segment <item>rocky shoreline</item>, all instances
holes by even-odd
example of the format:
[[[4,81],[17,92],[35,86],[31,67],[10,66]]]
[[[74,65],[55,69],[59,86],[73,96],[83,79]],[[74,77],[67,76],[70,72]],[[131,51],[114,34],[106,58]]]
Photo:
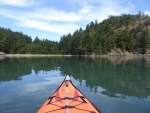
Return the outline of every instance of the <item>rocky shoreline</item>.
[[[59,55],[45,54],[7,54],[4,56],[9,57],[58,57],[65,56],[68,57],[73,55]]]
[[[147,50],[145,54],[141,54],[137,52],[132,52],[124,51],[124,52],[117,48],[113,48],[115,49],[112,49],[110,53],[107,55],[114,56],[134,56],[147,57],[147,56],[150,57],[150,50]]]
[[[111,50],[111,52],[105,55],[98,55],[94,54],[90,55],[68,55],[54,54],[5,54],[4,52],[0,52],[0,56],[11,57],[73,57],[71,56],[79,57],[77,56],[86,57],[150,57],[150,50],[147,50],[146,54],[141,54],[137,52],[132,52],[124,51],[124,52],[117,48],[115,48]]]
[[[0,55],[5,55],[5,53],[4,52],[0,52]]]

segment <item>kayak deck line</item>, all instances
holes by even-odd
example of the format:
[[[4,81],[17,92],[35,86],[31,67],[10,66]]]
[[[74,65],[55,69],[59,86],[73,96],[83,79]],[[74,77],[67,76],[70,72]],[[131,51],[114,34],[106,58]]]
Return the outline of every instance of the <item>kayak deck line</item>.
[[[61,98],[53,96],[54,97],[49,97],[48,101],[49,99],[49,103],[46,105],[51,104],[52,99],[55,97],[56,98],[57,98],[61,99],[56,101],[67,100],[65,99],[71,100],[75,100],[77,99],[74,99],[79,97],[83,100],[78,102],[88,103],[84,100],[85,97],[84,96],[72,97],[73,98],[67,97]],[[55,100],[53,103],[56,102]]]
[[[69,78],[68,74],[62,83],[59,87],[46,101],[38,111],[37,113],[101,113],[82,93],[81,91],[80,91],[75,87],[70,79],[70,76]]]
[[[68,105],[68,98],[67,100],[66,98],[66,105],[67,107]],[[69,113],[68,107],[66,109],[66,113]],[[66,97],[67,99],[68,95],[68,90],[66,93]],[[67,88],[67,83],[66,86]],[[62,108],[62,107],[61,106],[61,108]]]

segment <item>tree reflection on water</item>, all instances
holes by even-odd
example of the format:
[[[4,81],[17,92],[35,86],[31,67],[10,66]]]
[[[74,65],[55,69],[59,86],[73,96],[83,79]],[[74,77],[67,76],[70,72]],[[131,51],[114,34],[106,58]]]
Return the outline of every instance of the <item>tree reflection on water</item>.
[[[30,57],[28,58],[7,58],[0,60],[0,83],[3,82],[13,80],[22,80],[22,76],[29,75],[31,74],[33,70],[38,76],[38,72],[42,70],[45,71],[57,70],[61,71],[62,76],[67,74],[70,75],[77,80],[79,80],[81,84],[84,79],[86,83],[86,84],[91,90],[92,91],[96,93],[101,93],[110,97],[122,98],[126,98],[126,96],[133,96],[138,97],[142,99],[147,99],[150,94],[150,62],[150,58],[135,58],[129,57],[131,58],[119,57],[102,58],[80,57],[46,57],[42,58],[34,57],[36,58]],[[101,88],[104,90],[99,90],[99,88]]]

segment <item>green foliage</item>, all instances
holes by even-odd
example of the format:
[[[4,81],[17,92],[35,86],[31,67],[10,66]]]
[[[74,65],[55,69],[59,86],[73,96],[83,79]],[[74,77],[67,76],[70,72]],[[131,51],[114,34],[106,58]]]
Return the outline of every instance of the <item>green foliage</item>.
[[[17,54],[15,53],[22,54],[59,54],[58,47],[58,42],[51,41],[47,40],[40,40],[37,36],[33,42],[32,43],[32,38],[30,36],[24,35],[21,31],[20,33],[18,32],[13,32],[9,29],[0,28],[0,51],[2,51],[8,54]]]
[[[9,29],[0,28],[0,51],[2,51],[6,53],[10,53],[31,54],[65,54],[70,55],[68,54],[77,55],[88,55],[95,54],[99,55],[103,54],[107,54],[112,51],[111,50],[115,48],[119,48],[123,51],[136,52],[143,54],[149,49],[150,49],[150,18],[149,16],[144,14],[144,12],[138,12],[138,14],[133,15],[127,14],[123,14],[120,16],[109,16],[108,19],[103,20],[100,24],[98,21],[92,22],[86,26],[85,30],[81,29],[77,30],[72,34],[63,35],[60,40],[59,42],[51,41],[47,40],[42,40],[37,37],[32,41],[31,37],[28,36],[18,32],[13,32]]]
[[[136,52],[144,54],[146,50],[150,48],[150,28],[149,30],[150,22],[150,17],[142,12],[137,13],[139,14],[133,15],[127,14],[123,14],[120,16],[110,16],[105,20],[100,23],[97,22],[97,20],[87,25],[85,30],[77,30],[71,35],[65,35],[61,38],[59,47],[62,54],[70,54],[79,55],[83,54],[87,55],[96,54],[100,55],[101,54],[106,54],[110,52],[111,52],[111,50],[115,48],[119,48],[123,51]],[[71,47],[71,50],[66,49]]]
[[[26,52],[25,48],[26,44],[33,42],[32,41],[31,37],[28,36],[23,34],[24,33],[19,32],[21,33],[17,32],[13,32],[9,29],[0,28],[0,51],[2,51],[6,53],[13,53],[11,54],[18,53],[26,53]]]

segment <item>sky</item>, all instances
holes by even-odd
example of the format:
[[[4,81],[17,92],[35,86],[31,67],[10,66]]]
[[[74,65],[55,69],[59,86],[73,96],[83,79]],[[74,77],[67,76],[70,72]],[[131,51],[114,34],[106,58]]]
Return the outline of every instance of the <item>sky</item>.
[[[40,39],[46,39],[54,41],[59,41],[61,37],[65,34],[72,33],[81,27],[83,29],[85,29],[86,25],[93,21],[93,23],[96,19],[98,22],[102,22],[103,20],[109,18],[107,17],[111,15],[132,14],[136,14],[140,11],[144,12],[146,14],[150,15],[150,0],[0,0],[0,27],[8,28],[12,30],[13,31],[22,32],[27,35],[32,37],[33,41],[37,35]]]

